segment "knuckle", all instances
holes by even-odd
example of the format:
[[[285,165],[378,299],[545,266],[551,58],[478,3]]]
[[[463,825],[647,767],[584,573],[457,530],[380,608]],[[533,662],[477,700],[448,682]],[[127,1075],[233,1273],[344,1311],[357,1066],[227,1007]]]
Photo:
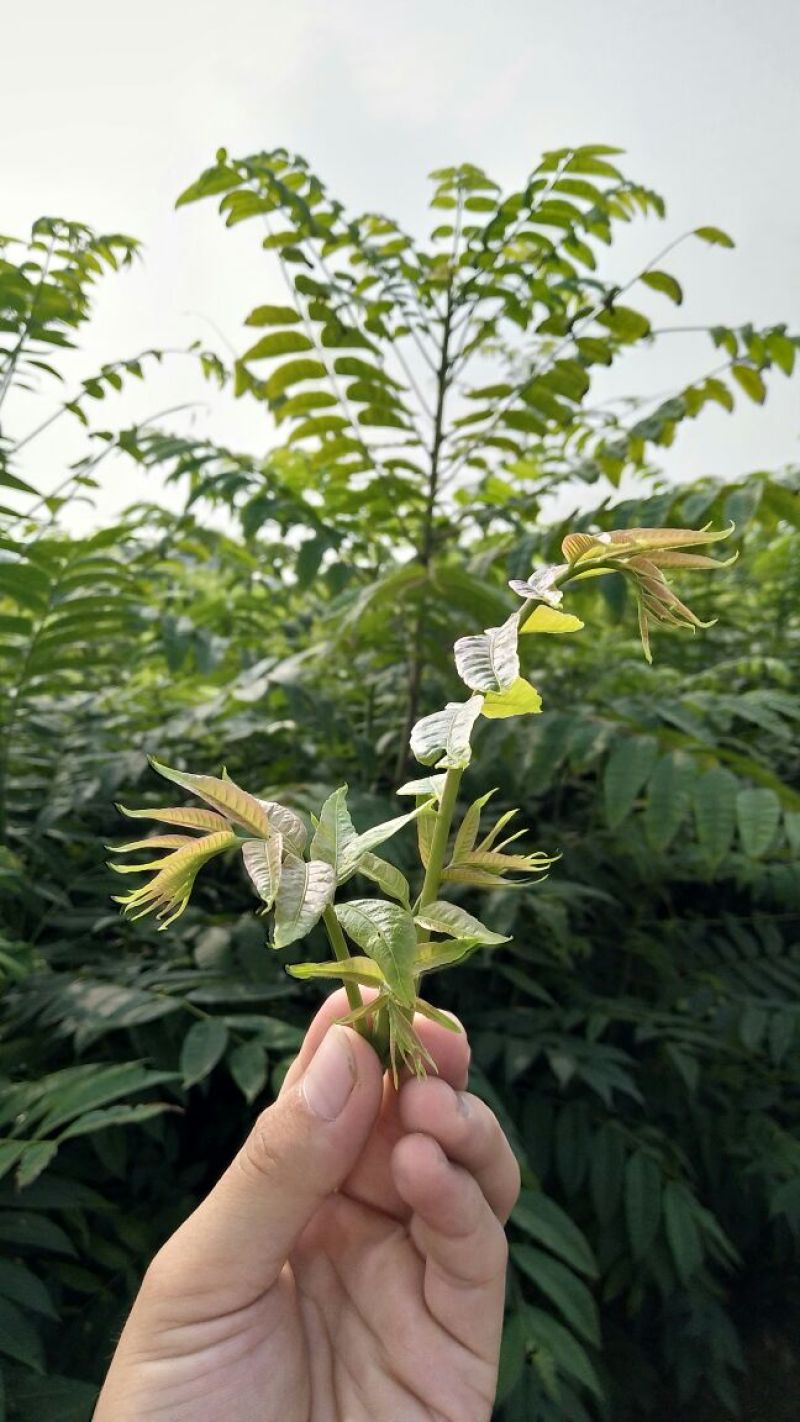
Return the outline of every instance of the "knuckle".
[[[149,1264],[143,1277],[139,1296],[155,1303],[168,1299],[175,1293],[177,1266],[172,1245],[172,1239],[169,1239],[158,1251]]]
[[[275,1120],[272,1108],[267,1108],[256,1120],[249,1134],[235,1159],[235,1166],[251,1179],[274,1178],[279,1167],[282,1153],[276,1137]]]
[[[508,1265],[509,1249],[508,1240],[504,1229],[500,1222],[495,1217],[488,1245],[487,1254],[492,1276],[504,1274]]]

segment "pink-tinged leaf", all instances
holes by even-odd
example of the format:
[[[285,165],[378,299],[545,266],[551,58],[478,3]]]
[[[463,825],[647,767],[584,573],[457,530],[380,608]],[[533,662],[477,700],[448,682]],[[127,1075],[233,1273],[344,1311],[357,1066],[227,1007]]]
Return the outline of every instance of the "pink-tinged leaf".
[[[160,775],[196,795],[231,822],[239,825],[257,837],[267,838],[271,830],[267,814],[259,801],[236,785],[233,781],[205,775],[197,775],[176,771],[158,762],[151,756],[150,764]]]
[[[285,847],[297,855],[302,855],[308,836],[307,828],[300,816],[293,810],[275,801],[259,799],[257,802],[267,815],[271,830],[282,835]]]
[[[728,559],[717,559],[704,555],[687,553],[675,550],[659,550],[650,554],[650,560],[660,568],[677,568],[689,570],[716,570],[730,566],[737,561],[739,555],[737,550]]]
[[[275,922],[273,946],[278,950],[305,936],[318,921],[334,897],[336,882],[335,869],[322,860],[305,861],[291,853],[287,853],[284,860],[280,883],[275,903]]]
[[[114,853],[128,853],[143,849],[149,850],[158,848],[171,849],[178,849],[198,842],[194,837],[183,835],[156,835],[148,838],[119,845],[109,845],[105,848]],[[144,867],[139,865],[134,868]],[[225,826],[225,832],[229,832]]]
[[[264,902],[268,910],[272,907],[279,888],[282,870],[283,838],[281,834],[275,833],[266,840],[247,840],[242,847],[242,856],[245,868],[259,896]]]
[[[150,819],[157,822],[212,831],[228,831],[229,822],[220,815],[198,807],[179,807],[162,809],[150,808],[131,810],[118,803],[116,807],[125,817]]]

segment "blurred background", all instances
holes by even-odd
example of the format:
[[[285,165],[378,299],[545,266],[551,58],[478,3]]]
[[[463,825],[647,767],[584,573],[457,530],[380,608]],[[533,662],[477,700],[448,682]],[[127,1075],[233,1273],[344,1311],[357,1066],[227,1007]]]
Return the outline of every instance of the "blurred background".
[[[325,953],[319,931],[277,958],[239,868],[217,860],[202,876],[190,907],[165,935],[118,916],[105,846],[125,837],[116,807],[165,803],[145,757],[233,778],[308,815],[344,780],[359,828],[398,813],[397,785],[418,773],[406,745],[414,720],[460,694],[450,655],[454,638],[503,621],[515,605],[506,583],[556,561],[567,531],[736,524],[716,556],[740,558],[723,572],[675,571],[675,589],[709,630],[655,626],[651,668],[638,644],[636,583],[622,573],[580,584],[567,605],[587,626],[576,635],[531,637],[524,670],[543,695],[543,713],[494,723],[480,733],[463,803],[495,787],[498,813],[517,806],[531,846],[562,855],[546,882],[523,892],[452,890],[514,942],[430,983],[431,999],[459,1012],[474,1039],[474,1085],[502,1115],[523,1164],[525,1191],[515,1218],[497,1418],[513,1422],[786,1417],[796,1392],[800,1217],[800,900],[798,391],[800,200],[789,166],[800,113],[794,66],[800,23],[791,0],[768,5],[583,3],[261,5],[139,6],[134,18],[88,0],[72,10],[49,3],[0,21],[0,832],[0,1419],[88,1419],[112,1344],[149,1256],[210,1184],[280,1080],[318,996],[285,976],[284,963]],[[412,877],[417,849],[408,830],[386,854]]]

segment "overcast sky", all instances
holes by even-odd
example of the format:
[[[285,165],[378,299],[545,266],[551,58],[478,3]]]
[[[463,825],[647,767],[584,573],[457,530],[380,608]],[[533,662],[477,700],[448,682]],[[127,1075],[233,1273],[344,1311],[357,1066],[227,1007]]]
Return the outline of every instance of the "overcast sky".
[[[485,166],[504,186],[518,185],[543,149],[575,142],[611,142],[626,148],[625,170],[660,190],[668,200],[668,221],[627,230],[605,269],[616,278],[631,273],[674,235],[702,223],[717,223],[735,236],[733,253],[689,243],[668,263],[687,289],[687,300],[676,319],[664,303],[658,315],[684,324],[786,321],[800,331],[800,195],[796,158],[800,126],[800,4],[793,0],[472,0],[141,0],[125,8],[100,0],[43,0],[28,6],[1,0],[0,231],[21,236],[36,216],[54,213],[137,235],[147,244],[144,266],[103,284],[75,375],[151,345],[182,346],[194,338],[242,349],[241,319],[255,303],[280,296],[280,279],[248,223],[228,234],[208,203],[174,212],[174,198],[224,144],[234,155],[282,144],[303,153],[348,206],[387,210],[408,226],[424,226],[427,171],[463,159]],[[744,405],[733,418],[715,411],[687,431],[668,459],[676,479],[711,472],[727,476],[798,460],[799,387],[777,375],[764,411]],[[172,421],[258,452],[273,439],[263,407],[213,398],[184,362],[174,361],[147,386],[108,405],[107,422],[140,418],[188,400],[194,407]],[[623,371],[627,391],[663,391],[708,368],[708,348],[695,337],[672,336],[657,353],[632,353]],[[37,444],[29,466],[37,482],[51,488],[82,443],[66,420]],[[157,494],[154,484],[122,464],[110,470],[94,513],[82,513],[79,524],[106,520],[135,497]],[[15,434],[22,434],[42,416],[27,399],[11,408]]]

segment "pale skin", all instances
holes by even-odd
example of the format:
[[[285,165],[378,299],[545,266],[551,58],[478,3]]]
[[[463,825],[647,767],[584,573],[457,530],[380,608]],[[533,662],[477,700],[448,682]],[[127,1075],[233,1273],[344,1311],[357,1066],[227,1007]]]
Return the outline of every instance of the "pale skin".
[[[117,1347],[93,1422],[490,1422],[502,1325],[507,1249],[503,1226],[520,1190],[518,1165],[496,1118],[485,1104],[465,1090],[469,1051],[466,1038],[418,1016],[415,1025],[437,1064],[438,1074],[392,1087],[370,1045],[352,1029],[332,1024],[348,1010],[343,993],[335,993],[318,1012],[275,1104],[260,1116],[246,1143],[209,1196],[162,1248],[149,1269]]]

